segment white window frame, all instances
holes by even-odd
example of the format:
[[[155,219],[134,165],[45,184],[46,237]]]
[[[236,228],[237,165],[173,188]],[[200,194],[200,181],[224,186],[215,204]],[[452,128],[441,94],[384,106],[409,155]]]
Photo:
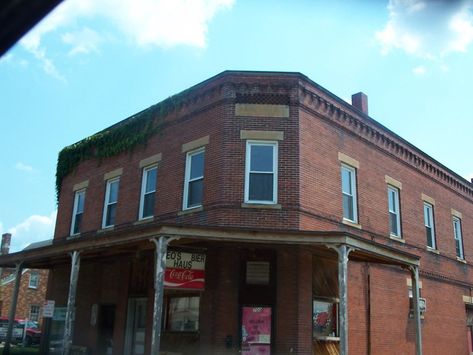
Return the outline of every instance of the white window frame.
[[[401,220],[400,211],[400,190],[396,187],[389,185],[388,186],[388,206],[389,220],[390,236],[396,237],[398,238],[402,238]],[[398,233],[393,233],[391,226],[391,214],[394,214],[396,217],[396,225]],[[394,206],[390,206],[390,197],[391,193],[394,193],[394,197],[393,202]]]
[[[38,272],[36,272],[32,271],[31,273],[30,271],[29,277],[28,288],[37,289],[39,286],[40,276]]]
[[[428,239],[427,242],[427,246],[432,249],[437,249],[435,230],[435,226],[433,205],[429,203],[424,201],[423,205],[424,217],[424,227],[427,228],[431,228],[432,240],[432,244],[434,245],[428,245]],[[428,223],[430,219],[430,226]],[[427,232],[426,234],[426,239],[427,237]],[[428,218],[425,217],[427,216]]]
[[[154,214],[154,212],[152,215],[148,216],[143,216],[144,210],[144,205],[145,195],[152,194],[156,194],[156,192],[157,188],[155,184],[154,189],[155,190],[149,191],[147,193],[146,189],[148,178],[148,172],[154,169],[156,169],[156,175],[157,177],[158,168],[158,164],[154,164],[143,168],[142,181],[139,210],[139,220],[143,220],[145,219],[152,218]]]
[[[41,310],[41,309],[40,305],[35,304],[31,304],[30,306],[29,315],[29,320],[34,321],[39,321]],[[32,309],[33,309],[34,306],[37,310],[36,317],[32,317],[33,313]]]
[[[189,187],[190,183],[195,181],[202,180],[203,182],[205,175],[205,146],[200,148],[192,151],[187,152],[186,157],[185,176],[183,196],[183,210],[187,210],[202,207],[202,201],[199,205],[188,206],[188,199]],[[191,171],[192,157],[202,153],[204,154],[204,160],[203,173],[201,176],[191,179],[190,176]],[[203,200],[203,195],[202,198]]]
[[[114,226],[114,224],[107,225],[106,222],[107,213],[110,206],[118,203],[118,197],[120,185],[120,177],[118,177],[111,179],[107,180],[106,191],[104,203],[102,223],[102,228],[109,228]],[[109,202],[111,185],[116,182],[118,182],[117,200],[112,202]]]
[[[278,141],[252,140],[248,140],[246,143],[246,151],[245,174],[244,199],[245,203],[262,204],[277,204],[278,198]],[[250,200],[249,196],[250,186],[250,173],[258,173],[273,174],[273,185],[272,200]],[[251,146],[271,146],[273,149],[273,171],[271,172],[251,171]]]
[[[85,201],[86,189],[85,188],[74,192],[74,197],[73,210],[71,223],[70,236],[78,235],[81,233],[80,229],[77,233],[73,233],[76,225],[76,218],[79,213],[83,215],[85,207]],[[82,211],[78,211],[79,203],[79,198],[82,194],[83,206],[83,207]]]
[[[356,168],[346,164],[342,163],[340,172],[341,174],[341,181],[342,195],[347,195],[348,196],[352,197],[353,220],[345,216],[345,212],[343,209],[343,196],[342,197],[342,207],[343,219],[350,222],[354,223],[358,223],[358,216],[357,193],[357,173]],[[351,174],[350,184],[352,193],[351,195],[343,191],[343,170],[348,170]]]
[[[463,240],[462,231],[461,220],[458,216],[454,216],[452,217],[454,236],[457,257],[461,259],[464,259]],[[458,243],[458,247],[457,249],[457,245]]]

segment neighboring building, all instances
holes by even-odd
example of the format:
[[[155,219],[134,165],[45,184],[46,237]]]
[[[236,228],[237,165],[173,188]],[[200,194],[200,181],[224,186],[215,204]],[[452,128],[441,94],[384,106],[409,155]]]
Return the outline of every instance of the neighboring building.
[[[65,338],[66,352],[71,344],[88,348],[92,354],[150,354],[160,341],[165,354],[465,354],[471,351],[471,331],[473,315],[473,185],[368,116],[366,95],[355,94],[352,106],[299,73],[226,71],[61,151],[57,170],[59,202],[54,242],[50,245],[0,257],[1,266],[12,266],[21,259],[27,268],[50,268],[48,299],[56,302],[56,313],[48,328],[51,344]],[[166,265],[162,318],[159,309],[164,261]],[[162,256],[168,244],[167,260]]]
[[[15,318],[20,319],[27,319],[38,322],[42,322],[41,311],[42,307],[46,299],[46,295],[48,271],[44,270],[26,268],[22,270],[22,275],[20,283],[20,289],[18,297]],[[0,317],[8,317],[12,298],[15,281],[15,276],[14,269],[8,268],[1,269],[0,286]],[[11,237],[11,233],[4,233],[2,236],[1,249],[2,255],[9,253],[9,249]]]

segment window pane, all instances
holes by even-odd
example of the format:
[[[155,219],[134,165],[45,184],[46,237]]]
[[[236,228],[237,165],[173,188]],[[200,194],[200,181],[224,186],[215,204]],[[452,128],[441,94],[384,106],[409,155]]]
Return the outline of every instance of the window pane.
[[[460,240],[456,240],[456,255],[461,258],[462,256],[462,250]]]
[[[143,204],[143,218],[153,216],[154,212],[155,197],[155,193],[153,192],[148,194],[147,193],[144,197]]]
[[[106,226],[114,225],[115,224],[116,210],[116,204],[110,204],[112,205],[108,205],[107,209],[106,222]]]
[[[273,146],[257,145],[251,145],[250,169],[250,171],[263,172],[273,172]]]
[[[431,211],[429,206],[425,205],[424,206],[424,212],[425,226],[431,227]]]
[[[157,168],[154,168],[147,170],[146,175],[147,173],[146,183],[145,192],[149,192],[157,190],[156,189],[156,184],[157,172]]]
[[[118,194],[119,181],[118,180],[110,183],[109,188],[109,197],[108,202],[110,203],[117,202]]]
[[[391,234],[395,235],[399,235],[398,229],[397,216],[395,213],[390,213],[390,230]]]
[[[82,216],[83,214],[81,213],[79,213],[75,215],[74,226],[73,230],[73,234],[77,234],[80,233],[81,227]]]
[[[432,230],[430,227],[426,226],[425,228],[427,237],[427,245],[432,248],[436,247],[434,246]]]
[[[354,220],[353,198],[354,197],[344,194],[343,194],[343,216],[348,219],[350,220]]]
[[[265,174],[251,173],[249,179],[249,200],[258,201],[273,201],[273,182],[274,174]]]
[[[352,172],[349,170],[345,168],[342,168],[341,173],[342,171],[342,192],[346,193],[347,194],[352,195],[352,182],[351,184],[352,176]]]
[[[204,173],[204,151],[199,153],[191,156],[190,161],[191,159],[190,178],[191,180],[196,178],[203,177]]]
[[[203,179],[193,181],[189,182],[188,197],[187,201],[188,207],[197,206],[197,205],[201,205],[202,201],[203,189]]]
[[[169,304],[169,321],[168,326],[170,331],[198,331],[199,327],[199,297],[181,297],[170,299]]]
[[[83,191],[77,194],[77,213],[82,213],[84,209],[84,200],[85,194]]]

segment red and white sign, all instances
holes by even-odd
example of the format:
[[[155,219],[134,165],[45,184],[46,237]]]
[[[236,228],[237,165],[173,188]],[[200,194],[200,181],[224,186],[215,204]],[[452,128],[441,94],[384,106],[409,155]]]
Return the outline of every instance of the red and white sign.
[[[169,288],[187,289],[198,290],[203,290],[205,286],[205,254],[176,251],[167,251],[166,268],[164,279],[164,287]]]

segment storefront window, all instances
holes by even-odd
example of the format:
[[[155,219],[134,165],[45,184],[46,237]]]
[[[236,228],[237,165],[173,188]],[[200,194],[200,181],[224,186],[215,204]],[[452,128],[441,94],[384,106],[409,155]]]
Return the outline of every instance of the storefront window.
[[[314,299],[313,302],[313,337],[317,339],[328,337],[338,337],[338,329],[337,325],[338,311],[338,303],[331,300],[326,300]]]
[[[200,296],[193,296],[191,297],[175,297],[169,298],[167,318],[167,331],[184,332],[194,332],[199,330],[199,310]]]

